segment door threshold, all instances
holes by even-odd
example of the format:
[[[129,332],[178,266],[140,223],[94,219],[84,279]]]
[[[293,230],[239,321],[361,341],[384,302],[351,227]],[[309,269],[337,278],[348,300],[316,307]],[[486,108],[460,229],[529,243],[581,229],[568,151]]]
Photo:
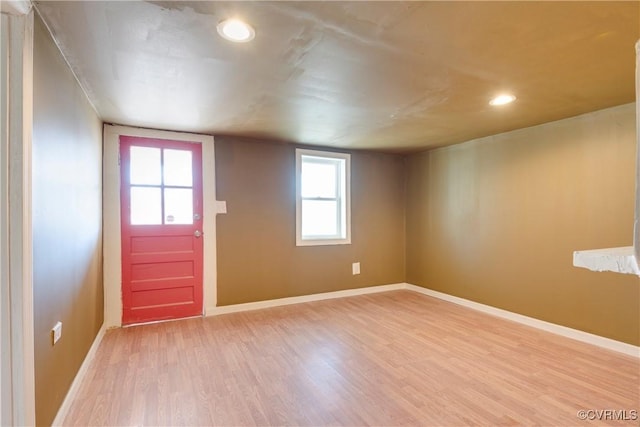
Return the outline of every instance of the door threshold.
[[[120,326],[123,328],[127,328],[131,327],[149,325],[154,324],[171,322],[190,319],[199,318],[205,318],[204,314],[200,314],[202,315],[197,315],[186,317],[177,318],[169,319],[164,319],[146,322],[132,323],[133,324],[124,325]]]

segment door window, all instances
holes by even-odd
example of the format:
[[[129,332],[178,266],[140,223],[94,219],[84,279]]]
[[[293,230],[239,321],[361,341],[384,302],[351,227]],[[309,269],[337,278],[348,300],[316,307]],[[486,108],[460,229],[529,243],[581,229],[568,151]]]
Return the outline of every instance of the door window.
[[[193,165],[192,152],[188,150],[171,149],[137,146],[130,146],[130,168],[129,172],[130,186],[130,225],[193,224],[194,205],[193,200]]]

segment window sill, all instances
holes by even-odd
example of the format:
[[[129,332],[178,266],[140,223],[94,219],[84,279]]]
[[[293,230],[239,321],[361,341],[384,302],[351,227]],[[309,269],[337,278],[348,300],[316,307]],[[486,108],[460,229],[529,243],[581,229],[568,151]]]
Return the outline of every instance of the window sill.
[[[351,239],[316,239],[312,240],[296,240],[296,246],[320,246],[341,245],[347,245],[351,244]]]
[[[634,253],[634,249],[631,245],[627,247],[621,247],[602,249],[578,251],[574,251],[573,262],[574,267],[580,267],[599,272],[605,271],[609,271],[626,274],[631,274],[640,276],[640,267]]]

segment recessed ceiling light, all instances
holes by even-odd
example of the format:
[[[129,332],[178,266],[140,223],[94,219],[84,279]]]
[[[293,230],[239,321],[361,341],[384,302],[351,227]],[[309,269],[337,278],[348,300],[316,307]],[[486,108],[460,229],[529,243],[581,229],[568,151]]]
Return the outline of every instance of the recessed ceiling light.
[[[255,36],[255,32],[252,27],[244,22],[237,19],[230,19],[220,22],[217,26],[217,32],[224,38],[233,42],[247,42],[252,40]]]
[[[497,96],[490,101],[489,104],[493,106],[498,106],[508,104],[516,100],[516,98],[514,95],[506,94],[502,94],[498,96]]]

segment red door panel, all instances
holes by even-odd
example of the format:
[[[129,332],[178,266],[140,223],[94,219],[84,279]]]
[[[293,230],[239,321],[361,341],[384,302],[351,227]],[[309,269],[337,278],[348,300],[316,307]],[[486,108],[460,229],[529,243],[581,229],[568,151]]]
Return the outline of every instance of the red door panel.
[[[200,315],[203,311],[202,171],[201,145],[194,143],[135,137],[120,136],[121,193],[122,273],[123,325],[127,324]]]

